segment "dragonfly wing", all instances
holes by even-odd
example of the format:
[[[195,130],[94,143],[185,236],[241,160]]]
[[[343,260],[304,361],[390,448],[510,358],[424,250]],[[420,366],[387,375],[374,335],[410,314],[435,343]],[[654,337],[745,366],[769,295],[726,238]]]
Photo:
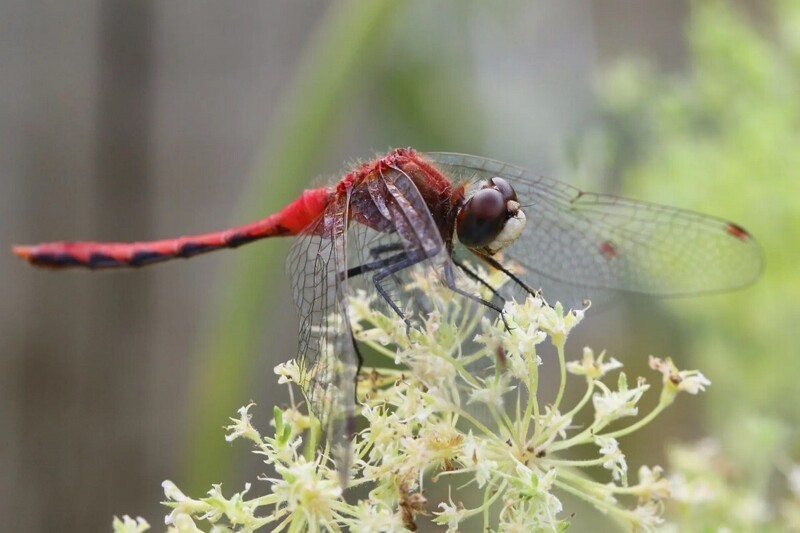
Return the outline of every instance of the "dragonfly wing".
[[[331,200],[323,214],[297,237],[290,250],[286,265],[292,279],[292,294],[300,316],[298,361],[301,369],[301,386],[313,412],[320,421],[334,452],[341,475],[347,477],[349,466],[349,443],[354,433],[355,409],[355,383],[357,363],[348,314],[347,278],[339,274],[347,272],[347,239],[348,197],[342,196]]]
[[[548,279],[556,288],[571,287],[571,293],[591,297],[599,292],[624,291],[661,296],[693,295],[735,289],[751,283],[759,276],[762,266],[761,249],[745,230],[727,221],[689,211],[607,195],[588,193],[558,181],[537,176],[521,168],[497,161],[463,154],[436,153],[427,155],[454,179],[480,180],[495,176],[503,177],[514,187],[528,221],[525,231],[505,252],[506,257],[520,264],[528,272],[522,276],[534,286],[543,279],[545,297],[548,297]]]
[[[373,176],[331,200],[322,216],[301,232],[291,247],[287,261],[287,269],[292,278],[292,294],[300,316],[298,360],[301,368],[300,384],[313,412],[321,422],[332,445],[336,448],[340,471],[345,475],[349,464],[349,444],[355,429],[355,384],[358,360],[349,310],[349,300],[360,287],[375,294],[374,276],[385,271],[382,267],[366,270],[361,274],[348,279],[348,269],[389,258],[392,266],[401,266],[413,254],[423,252],[424,258],[408,265],[386,277],[383,286],[398,305],[405,305],[409,299],[403,292],[408,276],[408,267],[436,263],[447,257],[440,236],[420,194],[408,176],[396,169],[390,169],[378,176]],[[376,297],[373,302],[382,307],[387,302]]]

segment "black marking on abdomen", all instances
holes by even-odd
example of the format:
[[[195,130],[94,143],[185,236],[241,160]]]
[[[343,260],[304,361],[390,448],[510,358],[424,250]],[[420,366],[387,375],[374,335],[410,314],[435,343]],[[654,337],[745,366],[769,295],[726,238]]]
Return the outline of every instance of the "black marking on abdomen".
[[[250,235],[246,234],[233,234],[227,241],[227,246],[233,248],[252,241],[254,239]]]
[[[218,246],[188,242],[182,245],[177,255],[181,257],[189,257],[214,250],[218,248]]]
[[[292,233],[290,229],[285,227],[285,226],[279,224],[277,225],[276,225],[272,234],[272,235],[277,236],[283,236],[288,235]]]
[[[133,266],[142,266],[151,264],[162,261],[168,260],[171,257],[156,252],[146,251],[135,252],[131,258],[130,263]]]
[[[125,263],[119,260],[105,254],[98,253],[90,254],[87,264],[90,268],[99,268],[116,267],[124,265]]]
[[[41,254],[34,257],[31,262],[36,265],[51,266],[56,266],[60,267],[65,266],[80,266],[84,264],[76,258],[68,254]]]

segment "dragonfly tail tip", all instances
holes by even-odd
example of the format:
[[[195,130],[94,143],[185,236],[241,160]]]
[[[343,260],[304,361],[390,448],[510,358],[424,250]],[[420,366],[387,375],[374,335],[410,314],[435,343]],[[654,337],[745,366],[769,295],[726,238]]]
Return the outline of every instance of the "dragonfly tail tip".
[[[25,245],[12,245],[11,250],[13,254],[20,258],[25,260],[30,261],[33,255],[33,247]]]

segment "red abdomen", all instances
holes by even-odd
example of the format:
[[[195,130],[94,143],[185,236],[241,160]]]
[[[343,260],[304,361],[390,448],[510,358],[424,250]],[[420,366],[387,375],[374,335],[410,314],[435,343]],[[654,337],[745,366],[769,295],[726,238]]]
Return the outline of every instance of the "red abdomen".
[[[224,248],[233,248],[257,240],[270,237],[296,235],[323,213],[333,193],[330,188],[305,190],[301,196],[280,211],[261,220],[242,226],[222,231],[200,235],[146,242],[119,243],[111,242],[57,242],[12,247],[13,253],[37,266],[53,268],[80,267],[92,268],[135,267],[148,265],[179,257],[186,258]]]

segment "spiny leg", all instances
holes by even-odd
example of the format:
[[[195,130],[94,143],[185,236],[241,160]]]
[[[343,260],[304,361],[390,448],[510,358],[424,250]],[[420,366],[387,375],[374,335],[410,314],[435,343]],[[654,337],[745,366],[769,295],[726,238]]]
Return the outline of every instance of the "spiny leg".
[[[393,263],[401,259],[404,254],[398,254],[398,255],[349,268],[345,275],[347,279],[360,275],[389,267]],[[358,348],[355,337],[350,337],[356,354],[358,362],[356,374],[356,381],[358,380],[364,360],[363,356]],[[377,258],[381,253],[395,249],[395,244],[376,247],[370,251],[370,255]],[[385,293],[376,285],[379,292],[387,301],[400,315],[405,321],[405,317],[399,311],[397,307]],[[357,389],[355,393],[357,396]]]
[[[348,270],[348,278],[379,269],[382,266],[387,266],[392,259],[390,258],[384,261],[380,260],[381,256],[388,252],[395,252],[405,250],[405,246],[400,242],[395,242],[372,247],[369,251],[370,257],[379,261],[363,264]],[[425,301],[417,301],[424,313],[431,313],[430,305]],[[403,283],[397,275],[397,270],[390,275],[398,287],[402,287]],[[428,257],[435,255],[435,251],[425,256]]]
[[[466,264],[454,258],[453,263],[463,271],[466,275],[485,287],[493,294],[493,296],[499,299],[502,305],[505,305],[506,301],[504,297],[490,284],[480,276]]]
[[[393,243],[385,244],[376,246],[370,249],[369,254],[373,259],[378,259],[384,254],[388,252],[398,252],[404,250],[405,248],[401,242],[395,242]],[[399,288],[403,284],[396,273],[392,275],[392,278]]]
[[[374,271],[373,282],[376,289],[393,310],[406,324],[408,330],[410,330],[410,322],[406,316],[384,288],[382,283],[385,278],[433,256],[435,252],[426,253],[423,249],[419,249],[401,253],[393,256],[357,266],[348,270],[347,274],[348,278]],[[456,285],[451,262],[447,262],[445,266],[445,282],[447,287],[456,293],[479,303],[499,313],[507,329],[509,329],[502,307],[464,290]],[[504,303],[506,302],[493,287],[465,265],[456,263],[462,270],[488,288]],[[376,247],[370,251],[371,255],[378,255],[386,251],[394,250],[400,247],[399,243]]]
[[[479,255],[479,257],[485,260],[489,265],[505,274],[513,281],[529,294],[534,297],[541,299],[544,304],[553,309],[553,305],[549,304],[545,298],[541,289],[534,289],[527,284],[497,260],[491,257],[483,255]]]
[[[541,289],[534,289],[517,276],[493,257],[482,254],[478,256],[494,268],[502,272],[529,294],[535,297],[542,298],[542,293]]]
[[[499,313],[507,330],[510,330],[502,307],[500,307],[495,304],[480,297],[472,294],[460,288],[456,285],[452,264],[454,263],[446,262],[444,268],[446,285],[454,292],[464,297],[468,298],[489,308]]]
[[[383,259],[379,259],[382,254],[392,251],[403,250],[402,243],[392,243],[390,244],[377,246],[370,249],[370,256],[378,260],[360,265],[349,269],[346,274],[347,279],[373,271],[386,268],[394,262],[402,258],[403,254]],[[364,362],[364,358],[358,346],[355,337],[351,335],[351,340],[357,359],[357,367],[355,376],[356,384],[354,388],[355,401],[358,402],[357,393],[357,384]],[[385,294],[381,294],[395,310],[397,308]],[[401,318],[405,319],[401,313]]]
[[[370,256],[378,260],[383,253],[405,250],[404,245],[400,242],[397,242],[376,246],[370,249]],[[428,314],[432,312],[431,304],[426,300],[418,298],[415,293],[415,300],[424,314]],[[390,276],[398,287],[402,287],[403,283],[397,274],[397,271]],[[435,255],[435,252],[426,256],[429,257]]]
[[[416,250],[399,254],[394,258],[399,258],[395,263],[377,271],[373,277],[373,282],[378,292],[404,322],[406,326],[406,333],[410,333],[411,323],[396,303],[392,299],[388,292],[383,286],[383,282],[387,277],[392,276],[398,272],[421,262],[430,257],[433,254],[428,254],[423,250]]]
[[[377,259],[383,254],[387,252],[392,252],[401,251],[405,249],[405,248],[401,242],[396,242],[394,243],[385,244],[372,247],[369,251],[370,256]]]
[[[376,289],[381,296],[398,316],[403,320],[406,325],[407,332],[410,331],[410,321],[391,297],[383,285],[383,281],[387,278],[428,258],[435,254],[435,252],[427,252],[421,248],[416,250],[403,251],[399,254],[367,263],[348,269],[347,274],[347,278],[349,278],[371,272],[375,272],[372,281]],[[391,249],[387,246],[383,251],[388,251]]]
[[[406,254],[402,253],[397,255],[382,259],[378,259],[371,262],[362,264],[355,267],[349,268],[346,274],[347,279],[364,274],[385,268],[393,264],[402,258]]]

